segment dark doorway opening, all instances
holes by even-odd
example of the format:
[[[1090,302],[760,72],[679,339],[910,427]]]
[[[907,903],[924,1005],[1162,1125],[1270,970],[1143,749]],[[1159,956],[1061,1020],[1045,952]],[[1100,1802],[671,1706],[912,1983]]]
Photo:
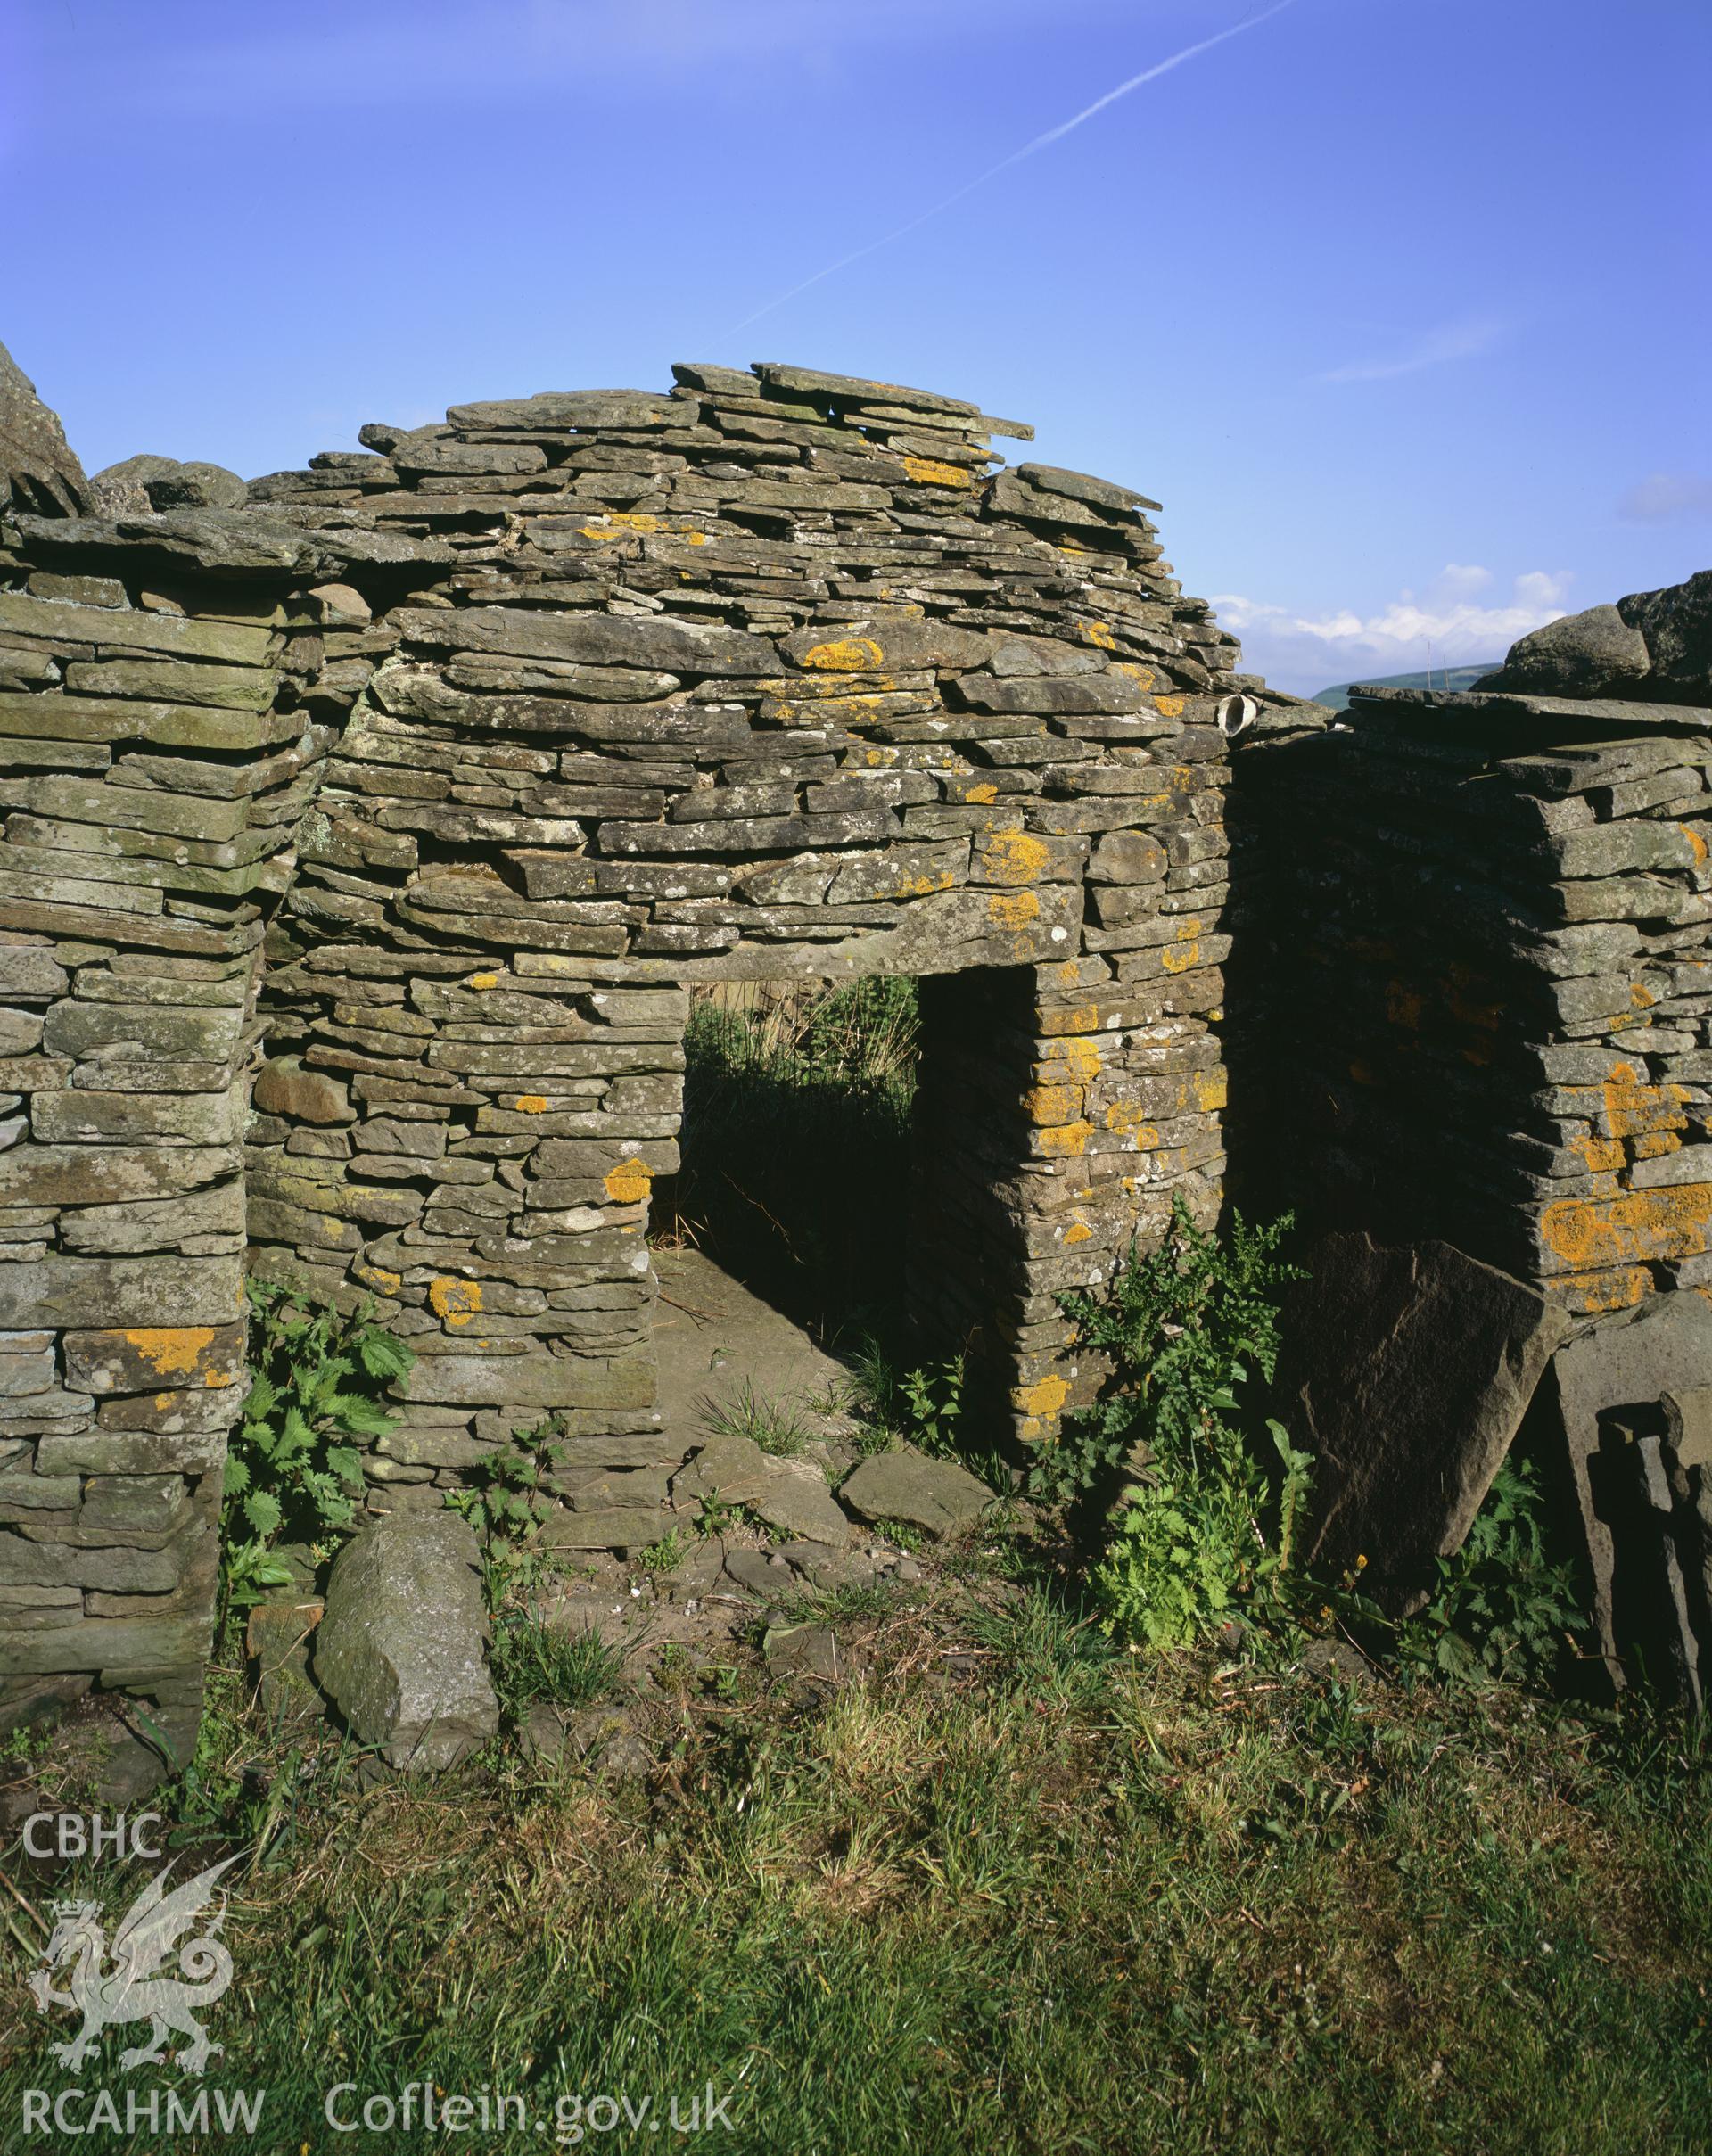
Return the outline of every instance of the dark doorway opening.
[[[899,1337],[905,1329],[904,1285],[911,1230],[912,1127],[919,1046],[919,999],[912,978],[877,975],[845,983],[728,983],[695,994],[686,1038],[687,1066],[679,1173],[655,1186],[653,1236],[659,1247],[692,1247],[807,1331],[822,1348],[847,1353],[867,1336]]]

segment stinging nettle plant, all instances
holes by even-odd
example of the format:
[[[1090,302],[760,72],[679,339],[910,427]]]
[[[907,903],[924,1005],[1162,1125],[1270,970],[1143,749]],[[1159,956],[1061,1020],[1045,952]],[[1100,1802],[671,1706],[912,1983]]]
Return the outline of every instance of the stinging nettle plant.
[[[352,1526],[364,1485],[362,1447],[390,1429],[399,1419],[382,1398],[389,1384],[414,1366],[415,1355],[404,1342],[373,1321],[374,1302],[366,1299],[353,1313],[314,1304],[300,1292],[253,1278],[245,1284],[252,1319],[251,1353],[255,1375],[226,1454],[221,1526],[226,1609],[243,1606],[269,1586],[290,1584],[292,1570],[273,1552],[279,1544],[303,1544],[316,1550]]]
[[[1114,1478],[1121,1484],[1107,1543],[1091,1576],[1106,1628],[1116,1636],[1158,1645],[1183,1643],[1211,1626],[1237,1601],[1281,1592],[1310,1477],[1311,1461],[1276,1420],[1267,1425],[1282,1471],[1276,1490],[1240,1428],[1238,1390],[1254,1368],[1270,1381],[1279,1349],[1278,1289],[1305,1274],[1276,1255],[1293,1217],[1254,1227],[1234,1214],[1228,1243],[1198,1227],[1180,1194],[1165,1241],[1147,1255],[1133,1247],[1104,1293],[1070,1292],[1058,1300],[1078,1329],[1078,1345],[1107,1357],[1113,1372],[1101,1401],[1066,1418],[1065,1431],[1031,1475],[1033,1493],[1063,1504],[1087,1499]]]

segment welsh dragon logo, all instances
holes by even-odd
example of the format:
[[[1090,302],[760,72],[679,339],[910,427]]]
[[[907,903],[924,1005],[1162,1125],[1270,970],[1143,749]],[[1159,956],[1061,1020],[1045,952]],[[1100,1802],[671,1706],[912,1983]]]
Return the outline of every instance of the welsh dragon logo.
[[[234,1856],[166,1892],[170,1864],[153,1879],[121,1919],[109,1947],[99,1903],[72,1900],[50,1904],[56,1923],[28,1987],[40,2013],[62,2005],[81,2012],[84,2020],[74,2039],[49,2046],[57,2061],[78,2074],[107,2027],[142,2020],[151,2023],[148,2041],[121,2053],[121,2070],[160,2062],[169,2029],[193,2039],[174,2054],[174,2062],[189,2073],[202,2075],[210,2057],[224,2048],[211,2041],[193,2013],[219,2000],[233,1979],[231,1954],[218,1936],[225,1913],[225,1897],[210,1920],[203,1914]],[[184,1980],[161,1973],[163,1963],[174,1956]],[[54,1988],[54,1972],[70,1965],[66,1989]],[[183,1934],[199,1929],[201,1934],[177,1944]]]

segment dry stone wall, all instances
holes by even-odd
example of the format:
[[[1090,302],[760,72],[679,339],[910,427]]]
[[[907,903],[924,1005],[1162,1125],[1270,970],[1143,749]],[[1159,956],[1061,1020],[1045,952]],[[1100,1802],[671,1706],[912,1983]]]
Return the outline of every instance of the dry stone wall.
[[[573,1546],[631,1548],[659,1535],[689,1435],[663,1429],[654,1390],[648,1193],[675,1166],[687,988],[700,982],[901,972],[928,976],[916,1286],[925,1322],[973,1355],[1018,1436],[1041,1443],[1099,1378],[1075,1354],[1053,1297],[1161,1226],[1177,1191],[1205,1221],[1219,1207],[1225,728],[1247,708],[1233,643],[1174,582],[1141,496],[1083,475],[1027,464],[993,473],[992,433],[1027,434],[955,399],[799,369],[679,367],[671,392],[583,391],[453,407],[442,426],[363,429],[364,447],[253,484],[238,507],[218,470],[140,458],[54,497],[16,488],[0,564],[1,957],[12,985],[0,1175],[7,1432],[0,1459],[0,1611],[12,1704],[32,1687],[131,1686],[190,1724],[209,1623],[219,1466],[243,1382],[242,1266],[342,1301],[367,1294],[416,1352],[399,1428],[368,1460],[373,1507],[431,1506],[496,1443],[551,1410],[572,1435],[558,1538]]]
[[[76,1696],[93,1682],[148,1699],[152,1726],[180,1751],[194,1733],[217,1558],[215,1534],[226,1434],[243,1394],[245,1222],[242,1155],[265,915],[292,873],[292,838],[348,695],[325,671],[319,630],[330,557],[300,534],[242,523],[193,531],[160,518],[143,530],[21,514],[0,556],[0,1667],[14,1702]]]
[[[1021,1433],[1042,1437],[1089,1374],[1066,1369],[1052,1288],[1090,1276],[1182,1186],[1204,1215],[1217,1208],[1219,1068],[1206,1016],[1219,1001],[1222,737],[1215,720],[1235,648],[1173,582],[1139,495],[1034,465],[991,476],[992,421],[958,399],[786,367],[680,369],[671,395],[594,391],[454,407],[441,428],[363,430],[369,455],[332,455],[251,489],[270,506],[447,542],[459,564],[439,589],[375,627],[392,640],[332,761],[269,972],[271,1064],[258,1090],[251,1182],[256,1263],[329,1292],[363,1286],[418,1351],[408,1420],[372,1463],[388,1503],[427,1502],[528,1411],[563,1410],[577,1451],[559,1535],[587,1547],[654,1539],[684,1434],[661,1431],[653,1397],[647,1193],[676,1164],[686,987],[697,982],[887,971],[1012,976],[961,1005],[926,1062],[942,1143],[923,1148],[921,1304],[946,1337],[977,1335]],[[959,1252],[942,1229],[981,1220]]]
[[[1436,1235],[1528,1281],[1573,1313],[1611,1313],[1671,1288],[1712,1288],[1712,712],[1683,702],[1678,685],[1667,697],[1589,700],[1497,687],[1458,696],[1366,689],[1353,696],[1347,725],[1243,750],[1237,783],[1243,869],[1240,1084],[1266,1090],[1264,1113],[1244,1148],[1246,1175],[1326,1216],[1402,1241]],[[1288,1155],[1265,1142],[1264,1130],[1291,1133]]]

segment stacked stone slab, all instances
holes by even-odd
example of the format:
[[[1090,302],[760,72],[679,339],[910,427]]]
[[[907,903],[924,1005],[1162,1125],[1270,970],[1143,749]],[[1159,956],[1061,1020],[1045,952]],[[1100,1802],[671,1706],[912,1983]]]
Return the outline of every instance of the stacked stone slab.
[[[1083,475],[1028,464],[992,475],[991,435],[1029,432],[927,392],[767,364],[751,372],[681,366],[671,395],[597,391],[455,407],[439,427],[362,429],[366,453],[331,454],[251,487],[268,512],[444,540],[458,563],[440,590],[375,624],[393,642],[331,762],[266,990],[274,1060],[258,1090],[251,1178],[255,1264],[325,1295],[366,1288],[418,1352],[407,1420],[372,1461],[379,1503],[428,1502],[519,1423],[558,1409],[573,1435],[563,1538],[593,1547],[655,1536],[684,1435],[662,1431],[653,1403],[647,1193],[676,1164],[686,988],[699,983],[889,971],[972,977],[930,998],[917,1301],[930,1330],[975,1345],[1019,1432],[1040,1438],[1096,1376],[1070,1363],[1054,1290],[1094,1277],[1183,1189],[1203,1218],[1217,1208],[1221,1074],[1209,1020],[1220,1000],[1222,734],[1235,646],[1172,580],[1141,496]]]
[[[1289,1137],[1246,1146],[1245,1176],[1313,1211],[1396,1240],[1436,1236],[1526,1280],[1572,1313],[1613,1312],[1668,1288],[1712,1286],[1712,968],[1710,711],[1675,698],[1580,698],[1486,686],[1464,696],[1365,689],[1353,695],[1347,726],[1243,750],[1238,778],[1244,876],[1242,983],[1251,991],[1237,1064],[1242,1087],[1259,1094],[1252,1127]]]
[[[243,1268],[347,1305],[366,1296],[416,1350],[399,1426],[368,1457],[373,1510],[432,1506],[509,1434],[552,1412],[570,1438],[556,1537],[571,1547],[633,1549],[662,1533],[691,1433],[663,1430],[654,1395],[648,1194],[676,1166],[687,992],[698,983],[900,972],[926,976],[926,1059],[912,1289],[926,1333],[961,1347],[1018,1436],[1046,1442],[1100,1374],[1078,1359],[1055,1299],[1160,1230],[1177,1193],[1206,1221],[1219,1204],[1225,732],[1251,706],[1231,640],[1176,585],[1139,494],[1032,463],[994,473],[992,435],[1029,433],[952,398],[783,366],[680,368],[670,394],[589,391],[452,407],[443,425],[363,428],[363,447],[252,484],[242,507],[216,468],[135,459],[91,484],[37,417],[13,482],[0,564],[0,956],[8,977],[0,1305],[9,1416],[0,1463],[0,1592],[12,1697],[103,1684],[146,1695],[183,1739],[208,1638],[224,1438],[243,1390]]]
[[[180,1756],[195,1732],[217,1561],[215,1532],[226,1429],[243,1396],[245,1221],[241,1156],[266,912],[291,878],[293,835],[351,690],[326,663],[322,631],[336,558],[303,533],[254,520],[151,519],[134,526],[17,514],[0,550],[0,1713],[102,1687],[139,1701],[136,1726]]]

